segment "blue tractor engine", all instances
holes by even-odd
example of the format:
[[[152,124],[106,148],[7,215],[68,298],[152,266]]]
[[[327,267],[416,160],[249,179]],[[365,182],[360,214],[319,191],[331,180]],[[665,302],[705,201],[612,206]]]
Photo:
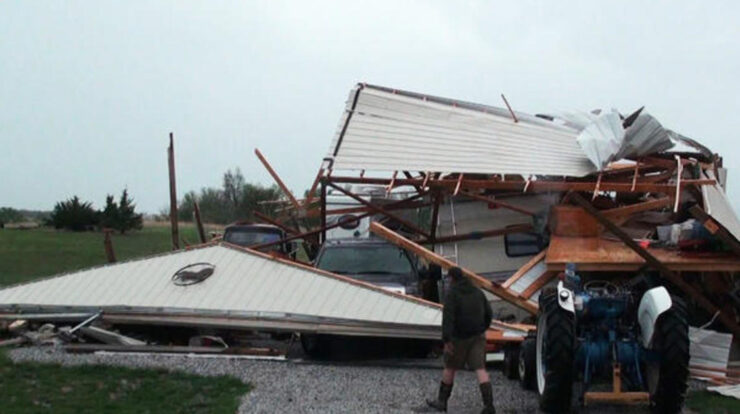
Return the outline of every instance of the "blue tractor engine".
[[[583,367],[582,375],[583,391],[587,392],[593,378],[611,378],[615,361],[620,364],[623,379],[634,389],[644,389],[645,385],[641,372],[641,361],[650,355],[650,351],[642,347],[638,338],[640,332],[636,322],[634,300],[631,292],[622,289],[608,281],[591,281],[582,286],[577,276],[568,275],[568,284],[574,293],[574,305],[577,323],[576,333],[577,347],[575,358],[576,366]]]

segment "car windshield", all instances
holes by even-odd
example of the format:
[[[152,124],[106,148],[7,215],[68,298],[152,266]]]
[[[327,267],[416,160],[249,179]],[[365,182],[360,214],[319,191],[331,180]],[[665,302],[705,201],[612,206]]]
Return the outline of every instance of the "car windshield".
[[[412,271],[412,266],[406,254],[400,249],[394,246],[376,246],[338,246],[325,249],[320,257],[317,267],[332,272],[344,274],[381,274],[410,275]]]
[[[248,246],[273,242],[281,239],[281,235],[279,233],[268,231],[262,231],[258,229],[240,229],[238,230],[227,230],[224,236],[225,241],[242,246]]]

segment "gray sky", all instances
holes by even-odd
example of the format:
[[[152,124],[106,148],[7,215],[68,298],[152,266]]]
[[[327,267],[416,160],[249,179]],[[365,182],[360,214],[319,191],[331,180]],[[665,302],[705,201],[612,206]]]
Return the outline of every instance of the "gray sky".
[[[734,166],[740,163],[740,142],[734,137],[740,126],[740,3],[736,2],[474,2],[372,1],[365,2],[129,1],[0,2],[0,206],[49,210],[55,202],[76,194],[100,207],[107,193],[118,194],[126,186],[143,211],[156,212],[167,205],[166,145],[168,132],[175,131],[179,193],[220,184],[225,169],[240,166],[247,180],[267,184],[273,182],[252,153],[258,146],[289,185],[298,194],[309,187],[334,132],[349,89],[359,81],[500,106],[499,94],[504,92],[515,109],[529,112],[616,107],[626,113],[643,105],[667,127],[698,140],[723,155],[730,170],[728,191],[735,205],[740,205],[740,178]]]

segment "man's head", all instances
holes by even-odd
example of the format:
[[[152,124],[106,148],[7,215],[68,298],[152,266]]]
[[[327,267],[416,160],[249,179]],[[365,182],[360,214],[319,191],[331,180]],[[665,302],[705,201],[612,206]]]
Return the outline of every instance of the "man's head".
[[[460,281],[463,277],[462,270],[458,267],[453,267],[448,270],[448,274],[451,279],[455,282]]]

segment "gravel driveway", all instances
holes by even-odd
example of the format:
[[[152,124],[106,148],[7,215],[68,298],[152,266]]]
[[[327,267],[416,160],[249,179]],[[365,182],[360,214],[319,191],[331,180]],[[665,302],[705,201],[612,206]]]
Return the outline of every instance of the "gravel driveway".
[[[440,374],[434,363],[421,365],[406,362],[398,365],[385,362],[384,366],[354,365],[331,363],[314,363],[291,360],[285,361],[260,361],[240,359],[192,358],[185,356],[143,355],[71,355],[52,348],[20,348],[8,353],[14,361],[56,362],[66,365],[87,364],[101,364],[137,367],[156,367],[205,375],[230,375],[252,384],[255,388],[242,399],[239,413],[270,413],[279,412],[302,413],[409,413],[423,405],[424,399],[435,394]],[[491,369],[495,403],[498,413],[538,413],[536,394],[521,389],[516,382],[505,379],[499,369]],[[474,373],[463,372],[458,375],[449,408],[450,413],[479,413],[482,407]],[[625,408],[599,406],[582,412],[625,412]],[[648,412],[644,409],[633,408],[629,412]]]

